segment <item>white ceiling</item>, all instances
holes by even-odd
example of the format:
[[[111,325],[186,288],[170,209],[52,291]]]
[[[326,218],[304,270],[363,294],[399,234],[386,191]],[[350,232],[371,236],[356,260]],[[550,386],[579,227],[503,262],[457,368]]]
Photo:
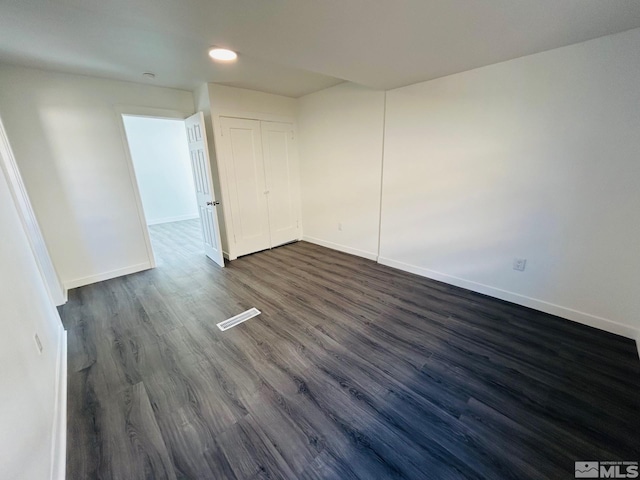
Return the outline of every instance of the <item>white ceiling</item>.
[[[192,90],[203,82],[214,82],[297,97],[348,80],[375,88],[390,89],[622,31],[640,26],[640,1],[636,0],[104,0],[0,0],[0,61]],[[229,46],[241,55],[235,65],[216,65],[207,58],[207,50],[210,45]],[[145,70],[158,74],[154,81],[142,79]]]

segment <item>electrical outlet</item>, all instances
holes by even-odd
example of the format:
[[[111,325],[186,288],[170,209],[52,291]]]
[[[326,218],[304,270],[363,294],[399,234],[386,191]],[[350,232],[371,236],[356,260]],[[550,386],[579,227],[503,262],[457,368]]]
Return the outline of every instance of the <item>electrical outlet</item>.
[[[34,337],[37,348],[39,353],[41,354],[43,350],[43,346],[37,333],[36,333]]]
[[[342,231],[343,227],[342,229],[342,223],[340,223],[342,222],[338,223],[338,230],[341,231]]]
[[[514,258],[513,263],[513,269],[519,271],[524,271],[526,267],[526,262],[528,261],[524,258]]]

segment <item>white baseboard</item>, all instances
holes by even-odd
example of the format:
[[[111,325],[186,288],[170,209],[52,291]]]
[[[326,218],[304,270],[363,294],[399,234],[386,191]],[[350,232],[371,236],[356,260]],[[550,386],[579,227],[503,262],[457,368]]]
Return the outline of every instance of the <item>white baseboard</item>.
[[[308,236],[303,236],[302,240],[328,248],[350,254],[372,260],[376,261],[378,258],[377,254],[370,252],[331,242]]]
[[[544,301],[494,287],[405,263],[381,257],[377,260],[381,264],[419,275],[507,301],[557,316],[635,340],[640,338],[640,330],[611,320]]]
[[[80,278],[66,282],[64,284],[65,289],[69,290],[75,288],[91,284],[134,273],[152,268],[150,261],[119,269],[110,271],[95,275]]]
[[[170,217],[166,217],[158,219],[148,220],[146,225],[153,225],[165,223],[181,221],[195,219],[199,218],[199,214],[189,214],[185,215]]]
[[[56,306],[60,306],[66,304],[68,300],[68,290],[63,285],[60,298],[56,299],[54,299],[54,302]]]
[[[64,480],[66,472],[66,448],[67,416],[67,333],[61,326],[60,328],[57,363],[56,368],[56,380],[55,395],[54,418],[52,433],[51,470],[50,480]]]

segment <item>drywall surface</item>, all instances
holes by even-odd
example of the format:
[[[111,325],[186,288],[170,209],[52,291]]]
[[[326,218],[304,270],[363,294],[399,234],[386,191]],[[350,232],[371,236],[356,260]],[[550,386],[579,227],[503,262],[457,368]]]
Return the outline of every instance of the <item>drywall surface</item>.
[[[639,29],[387,92],[380,261],[391,265],[547,311],[632,337],[640,324],[640,296],[636,293],[640,280],[640,223],[637,216],[640,211],[640,87],[640,33]],[[514,256],[528,259],[523,273],[512,269]]]
[[[134,116],[123,116],[129,146],[147,222],[148,225],[197,218],[198,211],[185,127],[183,120],[166,119]]]
[[[21,218],[43,278],[53,301],[56,305],[63,305],[66,301],[67,293],[54,266],[46,244],[29,198],[25,186],[10,145],[1,118],[0,121],[0,167],[5,173],[8,184]]]
[[[384,92],[373,90],[350,83],[342,84],[299,98],[299,138],[302,202],[302,216],[305,240],[372,259],[377,259],[379,226],[384,108]]]
[[[184,112],[185,117],[193,111],[193,96],[190,92],[5,65],[0,65],[0,109],[6,130],[54,264],[65,286],[69,288],[149,267],[149,259],[127,160],[121,117],[116,111],[118,106],[140,106]]]
[[[252,114],[256,113],[289,117],[295,117],[297,114],[297,100],[293,98],[245,89],[210,83],[207,87],[213,115],[224,114],[239,114],[243,113]],[[249,114],[248,118],[256,118]]]
[[[53,442],[56,437],[54,423],[60,426],[60,418],[56,418],[57,394],[56,386],[66,388],[66,382],[58,383],[59,356],[63,334],[59,317],[47,291],[15,205],[4,173],[0,168],[0,230],[2,234],[2,247],[0,251],[0,345],[0,437],[0,478],[8,480],[17,479],[50,479],[54,468],[54,458],[59,454],[63,455],[65,446]],[[34,336],[37,332],[44,350],[39,353]],[[63,478],[54,473],[53,478]]]

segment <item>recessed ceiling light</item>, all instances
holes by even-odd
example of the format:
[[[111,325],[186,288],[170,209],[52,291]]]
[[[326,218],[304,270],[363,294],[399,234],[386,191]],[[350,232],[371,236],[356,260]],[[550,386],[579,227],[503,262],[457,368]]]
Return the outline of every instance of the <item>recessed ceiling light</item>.
[[[213,59],[217,61],[229,62],[237,59],[237,55],[234,51],[224,48],[214,47],[209,50],[209,56]]]
[[[143,76],[144,77],[150,79],[155,79],[156,75],[154,73],[150,72],[146,72],[142,74]]]

